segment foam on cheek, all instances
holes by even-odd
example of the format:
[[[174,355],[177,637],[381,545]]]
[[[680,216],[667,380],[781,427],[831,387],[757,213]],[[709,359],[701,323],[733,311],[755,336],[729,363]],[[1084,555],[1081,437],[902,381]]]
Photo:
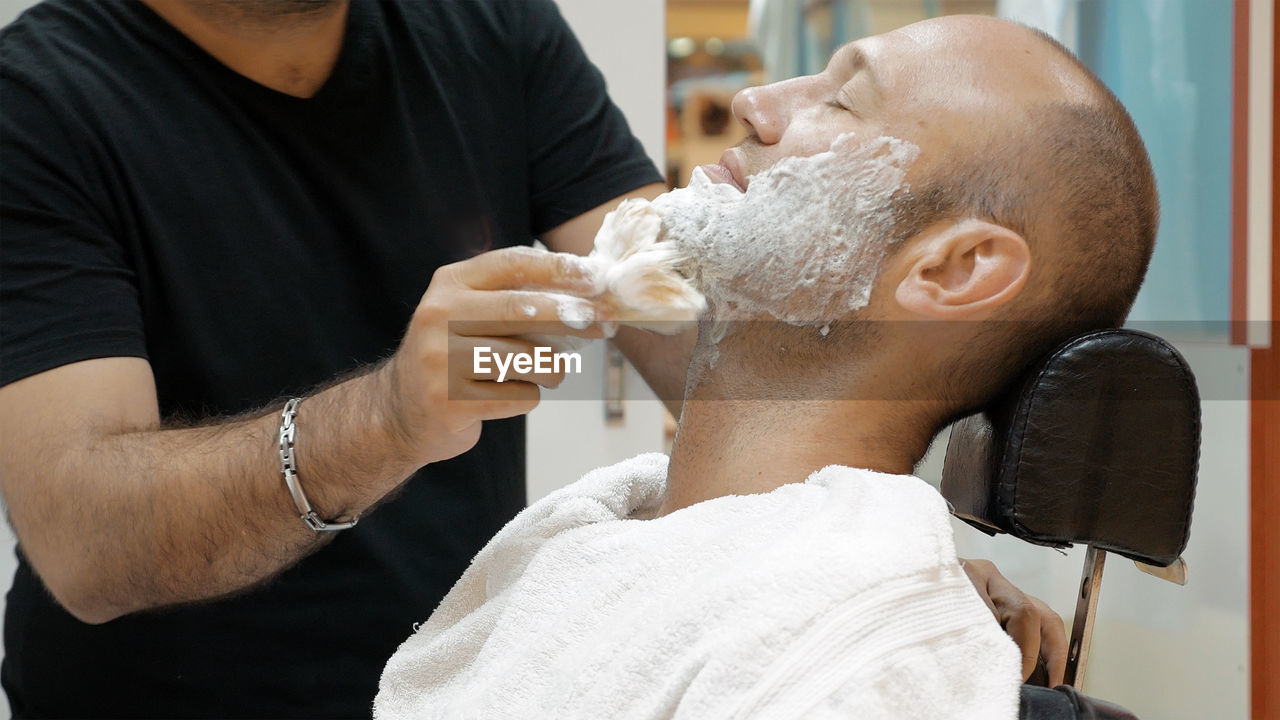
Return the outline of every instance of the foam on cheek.
[[[698,170],[688,186],[656,198],[652,206],[661,213],[664,239],[674,244],[688,260],[683,268],[715,308],[718,320],[757,317],[763,312],[791,324],[820,326],[865,306],[889,244],[893,222],[891,198],[905,187],[906,170],[920,150],[909,142],[885,136],[861,143],[853,134],[837,138],[829,151],[814,156],[785,158],[769,169],[752,177],[745,194],[728,185],[712,183]]]

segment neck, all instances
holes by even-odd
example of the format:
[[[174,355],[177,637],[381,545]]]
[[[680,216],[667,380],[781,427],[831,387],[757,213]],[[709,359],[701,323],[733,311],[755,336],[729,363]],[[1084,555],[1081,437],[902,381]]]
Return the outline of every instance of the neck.
[[[688,389],[669,466],[666,498],[658,514],[664,515],[703,501],[727,495],[767,493],[787,483],[802,482],[813,472],[829,465],[842,465],[895,474],[910,474],[929,447],[936,408],[932,403],[900,400],[742,399],[742,393],[726,393],[718,374],[732,370],[718,368]],[[842,397],[858,397],[856,385]]]
[[[317,93],[332,72],[340,52],[345,33],[348,4],[347,0],[306,4],[272,0],[248,3],[231,0],[143,0],[149,8],[200,47],[232,70],[268,88],[297,97],[308,98]]]

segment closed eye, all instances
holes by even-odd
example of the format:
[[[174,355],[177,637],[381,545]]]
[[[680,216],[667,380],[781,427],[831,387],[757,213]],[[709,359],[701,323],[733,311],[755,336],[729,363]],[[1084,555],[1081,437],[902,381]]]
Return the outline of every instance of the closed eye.
[[[849,104],[844,101],[840,94],[837,95],[826,101],[826,105],[834,109],[844,111],[849,113],[856,117],[860,118],[862,115]]]

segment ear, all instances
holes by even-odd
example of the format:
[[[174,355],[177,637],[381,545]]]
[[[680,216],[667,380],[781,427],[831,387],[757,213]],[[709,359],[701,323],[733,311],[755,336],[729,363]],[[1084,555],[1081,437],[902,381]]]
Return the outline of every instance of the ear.
[[[1015,298],[1022,290],[1029,274],[1031,262],[1029,247],[1021,235],[1005,227],[975,219],[969,219],[934,230],[916,241],[907,272],[897,285],[895,298],[900,306],[913,313],[939,319],[961,319],[994,310]]]

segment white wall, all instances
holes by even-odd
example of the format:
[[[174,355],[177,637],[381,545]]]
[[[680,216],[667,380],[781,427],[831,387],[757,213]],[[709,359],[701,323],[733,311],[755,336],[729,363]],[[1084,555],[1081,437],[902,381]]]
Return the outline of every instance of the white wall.
[[[603,396],[605,352],[599,341],[583,352],[584,374],[568,378],[560,390],[544,393],[545,400],[528,418],[528,494],[530,502],[600,466],[613,463],[642,452],[661,450],[663,443],[663,410],[638,375],[628,365],[623,421],[617,424],[605,426]],[[631,127],[659,169],[665,165],[665,17],[663,0],[629,0],[625,2],[602,2],[598,0],[556,0],[589,56],[605,75],[611,96],[623,111]],[[592,400],[556,400],[557,397],[596,397]]]
[[[3,525],[3,530],[0,530],[0,587],[4,587],[6,593],[17,568],[16,551],[16,540],[6,519]],[[9,708],[6,694],[0,691],[0,717],[9,717]],[[2,622],[5,606],[5,598],[0,595],[0,622]],[[0,659],[4,658],[2,639],[0,639]]]
[[[1184,344],[1178,346],[1196,374],[1201,393],[1203,437],[1190,540],[1184,555],[1188,565],[1188,585],[1180,587],[1140,572],[1130,560],[1111,554],[1106,562],[1085,686],[1086,694],[1122,704],[1141,718],[1168,720],[1242,720],[1248,717],[1249,639],[1248,586],[1249,561],[1248,464],[1248,354],[1243,348]],[[1004,535],[989,537],[958,520],[954,524],[959,555],[992,559],[1007,577],[1025,591],[1043,599],[1070,624],[1085,551],[1077,546],[1063,555],[1051,549],[1027,544]],[[939,438],[918,474],[937,485],[947,438]]]
[[[18,16],[21,12],[35,4],[34,0],[0,0],[0,26],[6,25]]]

